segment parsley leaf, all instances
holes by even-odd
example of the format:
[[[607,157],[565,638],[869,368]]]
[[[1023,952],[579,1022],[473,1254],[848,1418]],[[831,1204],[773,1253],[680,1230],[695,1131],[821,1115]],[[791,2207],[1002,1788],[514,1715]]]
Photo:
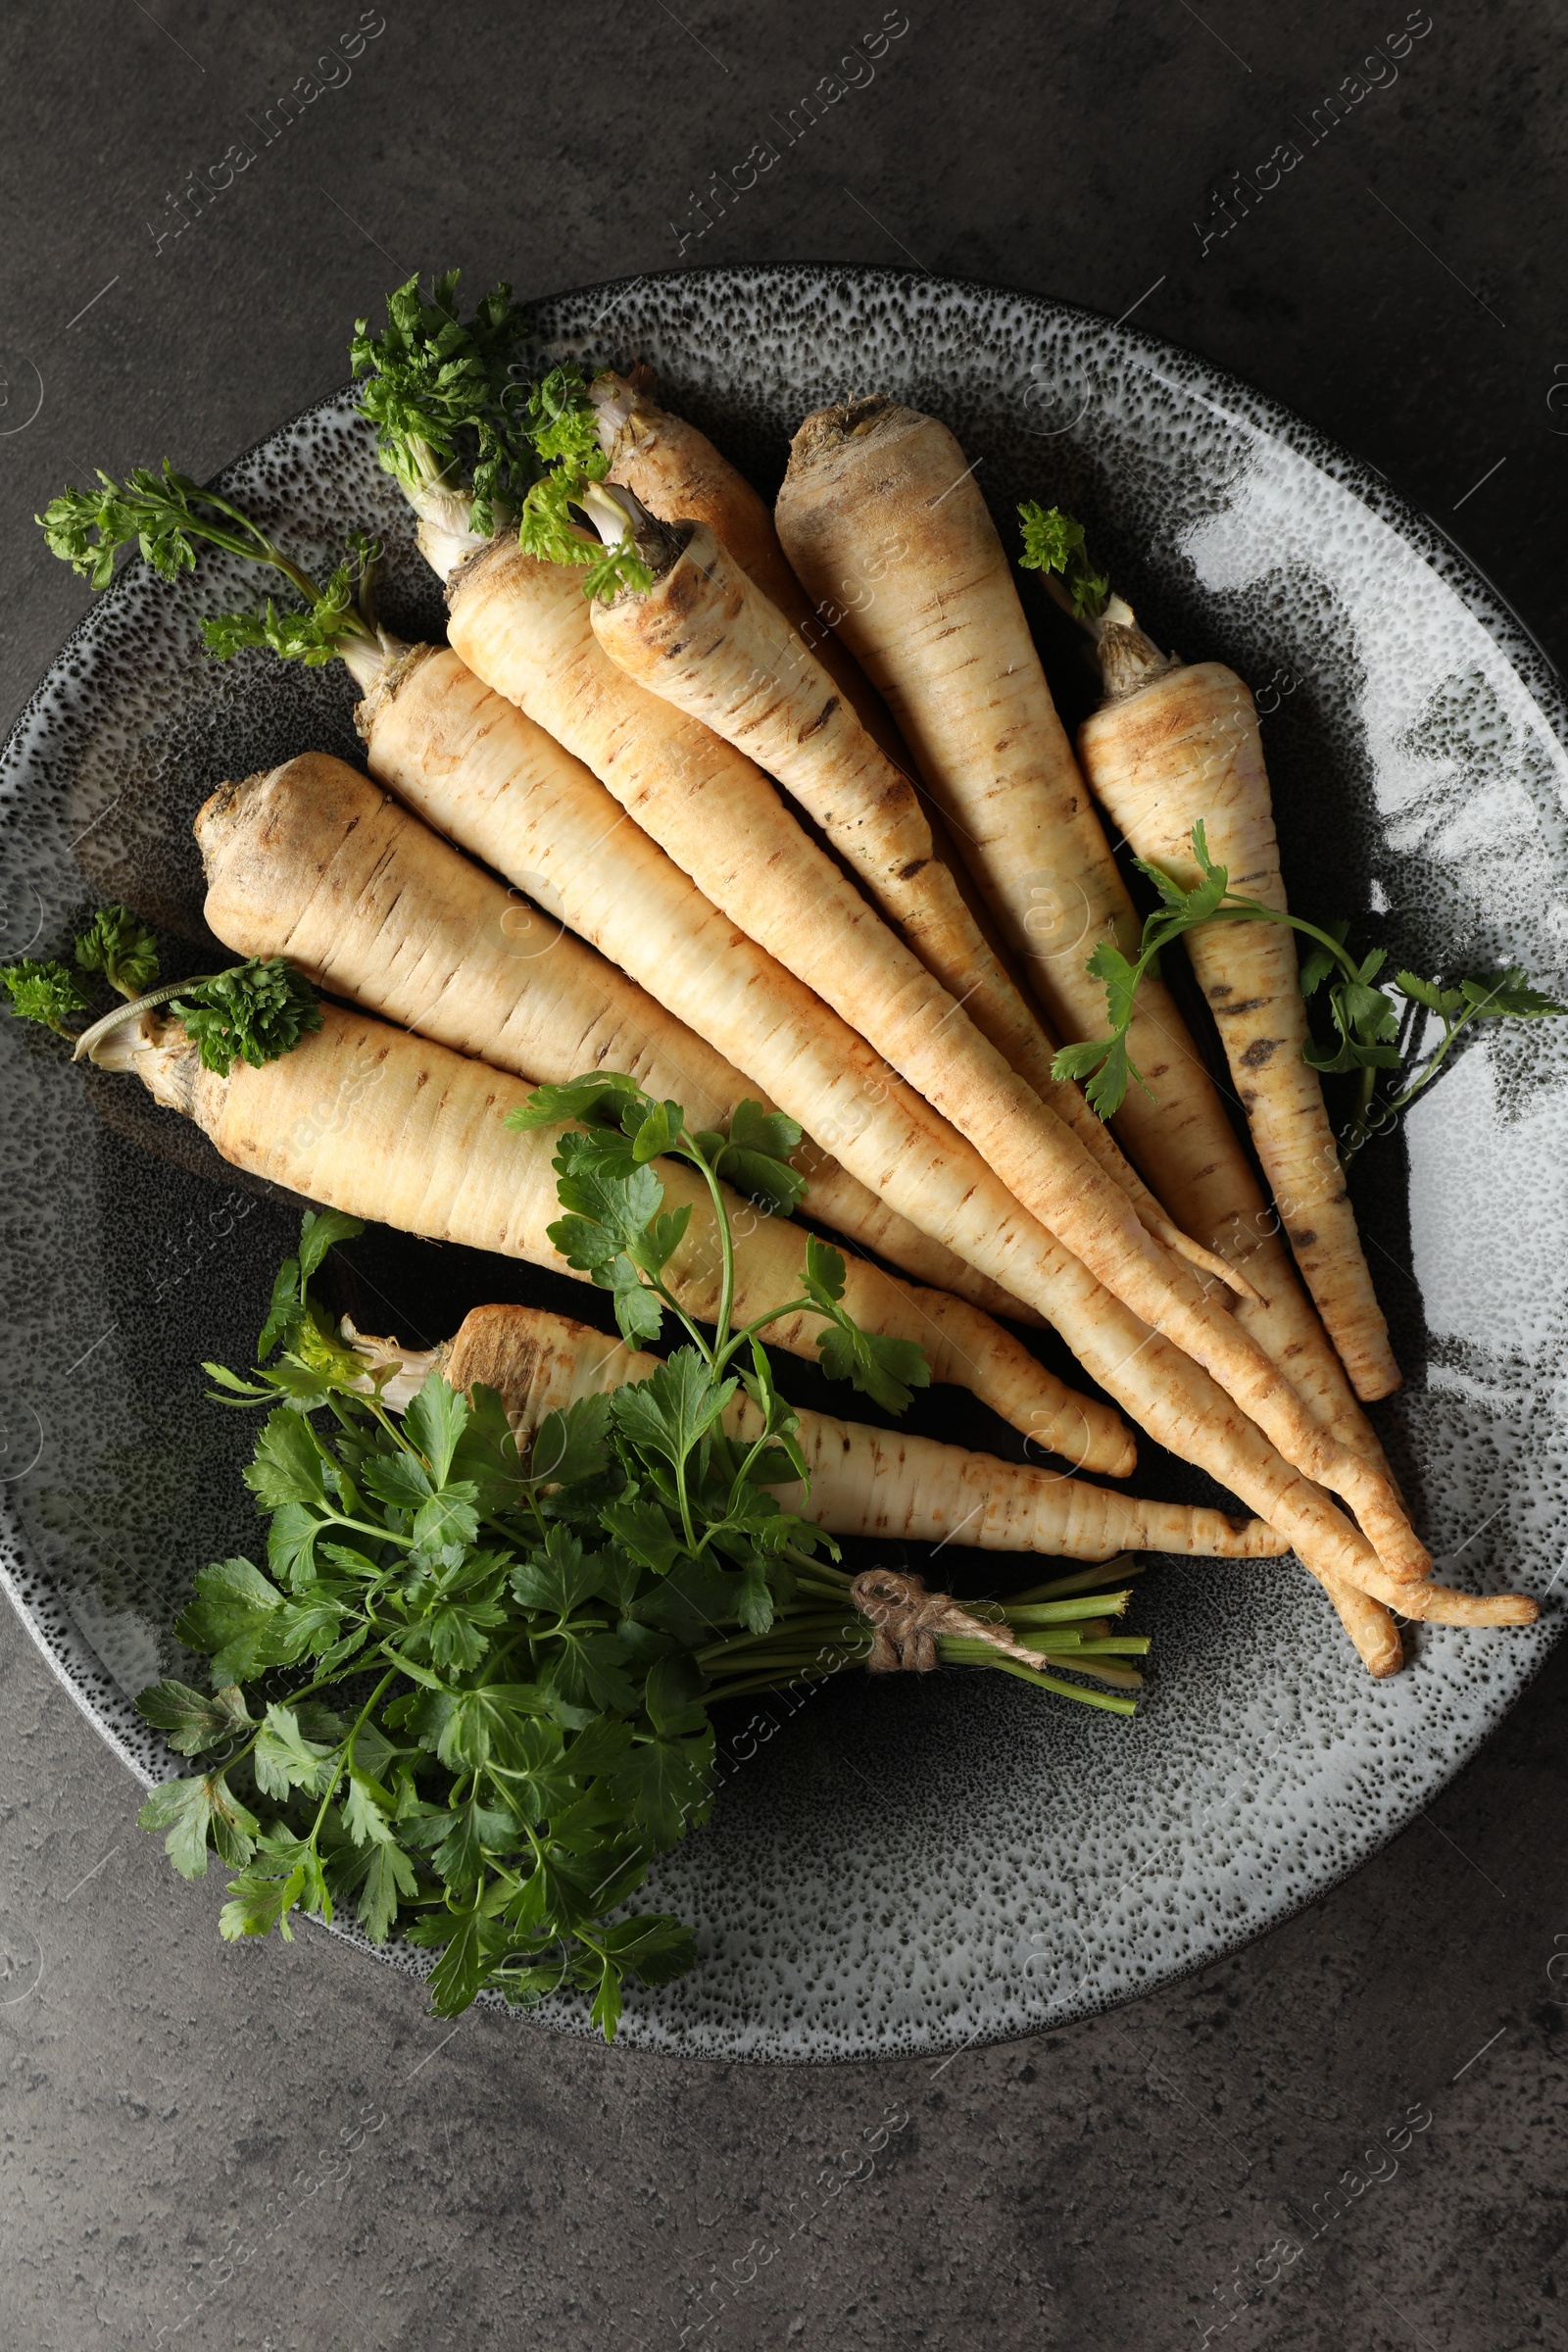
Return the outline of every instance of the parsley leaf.
[[[42,1024],[59,1035],[74,1040],[77,1032],[71,1024],[73,1016],[89,1008],[88,993],[76,973],[59,959],[24,959],[0,967],[0,974],[16,1016]]]
[[[186,998],[175,999],[169,1008],[197,1046],[203,1066],[226,1077],[236,1057],[257,1068],[292,1050],[303,1036],[320,1030],[322,1017],[316,993],[303,974],[283,957],[251,957],[239,966],[195,984]]]
[[[1375,1104],[1378,1072],[1404,1069],[1406,1058],[1399,1045],[1400,1013],[1382,979],[1387,951],[1378,946],[1358,959],[1347,946],[1350,925],[1343,920],[1325,928],[1230,890],[1227,870],[1210,858],[1201,820],[1194,826],[1190,843],[1201,876],[1190,890],[1154,864],[1139,860],[1140,868],[1155,886],[1162,904],[1145,920],[1138,957],[1130,960],[1110,939],[1098,943],[1085,967],[1105,984],[1110,1036],[1065,1045],[1054,1056],[1054,1076],[1084,1084],[1088,1102],[1105,1119],[1121,1108],[1130,1079],[1145,1084],[1127,1053],[1127,1038],[1143,977],[1157,972],[1160,953],[1186,932],[1214,921],[1264,921],[1288,925],[1312,943],[1300,965],[1301,994],[1309,1000],[1325,991],[1336,1043],[1305,1045],[1303,1060],[1324,1074],[1358,1074],[1356,1111],[1341,1138],[1340,1160],[1347,1168],[1377,1126],[1405,1107],[1433,1080],[1455,1042],[1472,1021],[1495,1017],[1548,1018],[1568,1010],[1533,987],[1520,967],[1446,985],[1400,969],[1391,985],[1442,1023],[1443,1037],[1431,1054],[1389,1102]]]
[[[50,550],[100,590],[112,581],[117,552],[133,542],[158,575],[171,583],[195,566],[200,542],[279,570],[303,602],[304,612],[280,612],[270,599],[262,613],[236,612],[202,620],[208,650],[225,659],[246,646],[259,645],[313,665],[334,659],[349,638],[374,648],[379,640],[365,608],[368,573],[377,551],[362,533],[353,537],[350,559],[333,572],[323,590],[240,507],[175,470],[166,458],[160,473],[136,467],[122,484],[100,469],[97,490],[65,489],[38,517]]]
[[[1061,576],[1073,615],[1082,621],[1100,617],[1108,600],[1109,577],[1095,572],[1086,554],[1084,527],[1057,508],[1044,509],[1036,502],[1027,502],[1018,506],[1023,551],[1019,559],[1020,566]]]
[[[150,990],[159,978],[160,958],[154,935],[124,906],[117,904],[98,909],[85,931],[74,940],[74,960],[82,971],[101,972],[118,993],[129,1000]]]
[[[888,1410],[901,1412],[911,1400],[913,1389],[930,1385],[930,1365],[917,1344],[886,1335],[867,1333],[858,1327],[841,1305],[846,1281],[844,1261],[839,1251],[808,1235],[804,1285],[808,1297],[829,1325],[816,1339],[824,1371],[829,1378],[846,1379]]]
[[[229,1684],[210,1697],[175,1680],[167,1680],[143,1691],[135,1703],[144,1720],[164,1731],[172,1746],[186,1755],[194,1755],[239,1739],[252,1724],[241,1690]]]

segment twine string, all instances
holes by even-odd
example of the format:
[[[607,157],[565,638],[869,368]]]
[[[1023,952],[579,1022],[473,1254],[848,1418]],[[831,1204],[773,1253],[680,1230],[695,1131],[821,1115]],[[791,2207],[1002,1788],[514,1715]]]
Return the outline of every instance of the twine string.
[[[872,1644],[867,1660],[868,1673],[909,1672],[928,1673],[938,1665],[937,1641],[944,1636],[983,1640],[1009,1657],[1039,1669],[1041,1657],[1012,1639],[1007,1628],[975,1618],[948,1593],[928,1592],[919,1576],[880,1567],[859,1574],[851,1585],[851,1600],[872,1628]]]

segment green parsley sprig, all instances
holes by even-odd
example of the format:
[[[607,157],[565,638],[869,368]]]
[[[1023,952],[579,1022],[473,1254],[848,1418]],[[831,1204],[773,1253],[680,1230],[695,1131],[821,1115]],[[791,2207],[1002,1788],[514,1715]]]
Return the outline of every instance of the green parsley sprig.
[[[303,610],[280,609],[270,597],[260,612],[238,611],[202,618],[201,629],[208,651],[223,660],[248,647],[263,647],[315,667],[360,649],[379,662],[383,648],[369,603],[376,545],[366,534],[351,535],[349,554],[321,585],[236,504],[176,471],[166,457],[161,473],[137,467],[121,483],[100,469],[96,491],[67,487],[36,519],[51,550],[99,590],[111,583],[118,550],[133,542],[160,577],[172,581],[196,568],[199,544],[209,544],[280,572],[302,601]]]
[[[227,1077],[236,1057],[258,1068],[291,1051],[305,1035],[320,1030],[322,1017],[316,992],[303,973],[285,958],[253,956],[237,966],[181,986],[168,1008],[197,1046],[203,1067]]]
[[[466,480],[469,528],[486,538],[514,516],[540,470],[528,435],[516,429],[506,397],[516,390],[506,371],[522,327],[523,314],[511,300],[511,286],[501,281],[481,298],[470,320],[462,320],[458,305],[459,270],[433,279],[429,296],[422,294],[417,273],[387,296],[387,321],[380,335],[370,334],[368,319],[358,319],[350,349],[360,410],[375,428],[379,461],[409,494],[459,487]]]
[[[428,1984],[436,2013],[454,2016],[486,1988],[525,2007],[564,1989],[592,1995],[592,2019],[612,2037],[628,1981],[662,1984],[693,1964],[691,1933],[666,1913],[626,1911],[656,1856],[708,1815],[713,1788],[712,1704],[843,1672],[867,1656],[871,1630],[853,1608],[834,1542],[770,1492],[804,1476],[795,1415],[777,1392],[758,1325],[719,1344],[697,1330],[652,1378],[548,1415],[520,1454],[494,1391],[459,1394],[432,1371],[398,1422],[383,1398],[388,1378],[342,1339],[310,1287],[329,1249],[362,1231],[353,1218],[312,1210],[275,1284],[250,1377],[209,1363],[216,1402],[268,1409],[245,1479],[269,1524],[266,1569],[241,1556],[205,1567],[175,1634],[209,1663],[209,1690],[169,1678],[140,1694],[139,1709],[198,1770],[156,1788],[140,1813],[186,1877],[205,1876],[212,1850],[233,1871],[220,1931],[232,1939],[350,1908],[375,1941],[392,1933],[438,1954]],[[797,1131],[751,1106],[727,1131],[690,1132],[679,1104],[651,1102],[627,1078],[592,1078],[534,1096],[529,1116],[559,1120],[564,1100],[594,1121],[557,1160],[566,1237],[613,1296],[623,1331],[650,1338],[672,1301],[661,1279],[685,1214],[666,1215],[650,1162],[656,1151],[684,1156],[710,1178],[727,1268],[732,1265],[720,1172],[782,1203],[799,1185],[783,1156]],[[1128,1714],[1143,1640],[1113,1634],[1133,1564],[1114,1561],[1038,1588],[991,1613],[1042,1660],[1038,1670],[971,1637],[938,1642],[945,1664],[997,1665],[1037,1688]],[[920,1368],[866,1342],[838,1304],[843,1273],[823,1250],[784,1314],[814,1305],[863,1387],[903,1396]],[[724,1409],[742,1388],[759,1411],[759,1434],[743,1444],[724,1429]]]
[[[100,908],[73,944],[74,970],[64,959],[24,960],[0,969],[16,1016],[43,1025],[74,1044],[74,1059],[95,1059],[114,1033],[164,1005],[197,1046],[204,1066],[226,1077],[236,1057],[257,1068],[292,1050],[304,1036],[320,1029],[322,1018],[315,990],[302,972],[284,957],[253,957],[220,972],[157,985],[160,957],[153,933],[122,905]],[[83,1029],[75,1026],[74,1017],[90,1009],[92,1000],[81,974],[102,974],[124,1001]]]
[[[612,1293],[621,1336],[634,1348],[659,1338],[664,1311],[673,1312],[717,1378],[765,1324],[800,1311],[815,1311],[824,1321],[818,1343],[829,1377],[844,1378],[891,1411],[903,1410],[931,1375],[923,1352],[911,1342],[861,1331],[844,1309],[845,1267],[841,1253],[808,1235],[801,1295],[755,1325],[729,1332],[735,1286],[734,1245],[720,1186],[727,1183],[771,1211],[788,1210],[800,1202],[806,1183],[787,1157],[803,1140],[798,1123],[752,1101],[739,1103],[727,1131],[688,1129],[680,1104],[649,1099],[626,1077],[594,1073],[564,1085],[541,1088],[508,1121],[518,1130],[571,1119],[582,1123],[564,1134],[556,1160],[559,1198],[567,1213],[549,1233],[569,1263]],[[650,1163],[660,1155],[685,1160],[699,1172],[711,1198],[720,1251],[719,1340],[710,1347],[662,1278],[689,1224],[690,1211],[662,1212],[663,1189]]]
[[[98,908],[72,945],[74,969],[61,958],[24,959],[0,968],[0,975],[17,1016],[38,1023],[74,1043],[79,1035],[74,1017],[90,1008],[92,998],[82,974],[101,974],[122,997],[133,999],[156,984],[161,963],[154,935],[122,904]]]
[[[123,905],[116,904],[98,909],[74,944],[74,961],[83,972],[101,973],[117,993],[132,1000],[157,984],[160,968],[159,951],[153,933]]]
[[[73,1017],[89,1008],[91,998],[80,974],[59,958],[24,958],[0,968],[0,980],[7,990],[15,1016],[41,1025],[74,1042],[77,1035]]]
[[[1023,551],[1018,560],[1021,566],[1061,578],[1067,606],[1076,619],[1087,622],[1100,618],[1109,600],[1109,576],[1096,572],[1088,557],[1084,527],[1057,508],[1047,510],[1033,501],[1018,505]]]
[[[1157,975],[1160,955],[1186,932],[1211,922],[1263,921],[1288,925],[1315,944],[1301,964],[1300,985],[1308,1000],[1325,988],[1336,1043],[1306,1047],[1303,1057],[1323,1074],[1358,1073],[1356,1105],[1339,1146],[1342,1165],[1348,1167],[1372,1134],[1405,1108],[1434,1079],[1461,1035],[1479,1021],[1500,1017],[1544,1018],[1568,1010],[1534,988],[1518,966],[1445,984],[1400,968],[1391,983],[1409,1008],[1419,1006],[1442,1021],[1443,1037],[1399,1088],[1382,1104],[1375,1100],[1379,1071],[1405,1069],[1407,1057],[1397,1042],[1404,1021],[1381,981],[1388,951],[1375,947],[1359,959],[1348,949],[1348,922],[1323,927],[1230,890],[1227,869],[1211,860],[1200,820],[1190,837],[1201,879],[1188,890],[1156,865],[1138,859],[1139,869],[1154,884],[1162,904],[1146,918],[1138,956],[1131,960],[1108,939],[1098,944],[1085,968],[1105,983],[1110,1036],[1065,1046],[1054,1057],[1054,1075],[1084,1083],[1087,1099],[1103,1119],[1116,1115],[1131,1081],[1150,1091],[1128,1054],[1127,1042],[1138,988],[1146,976]]]
[[[459,271],[435,277],[426,296],[416,274],[387,297],[387,323],[378,336],[359,319],[350,348],[361,411],[376,430],[378,457],[418,513],[453,527],[461,510],[473,536],[486,538],[515,519],[521,546],[541,560],[583,566],[585,594],[608,601],[624,585],[646,590],[653,579],[627,529],[604,547],[585,534],[571,509],[609,472],[587,382],[576,366],[564,363],[527,387],[518,379],[514,355],[525,332],[525,315],[501,282],[482,298],[471,319],[464,321],[458,308]]]
[[[527,552],[543,560],[587,566],[583,592],[591,600],[610,602],[622,587],[645,592],[652,584],[652,571],[638,555],[629,526],[616,541],[599,545],[584,536],[571,513],[592,486],[608,477],[610,459],[601,444],[588,383],[576,367],[566,363],[549,371],[531,387],[523,415],[524,427],[543,471],[525,496],[519,522],[519,541]]]

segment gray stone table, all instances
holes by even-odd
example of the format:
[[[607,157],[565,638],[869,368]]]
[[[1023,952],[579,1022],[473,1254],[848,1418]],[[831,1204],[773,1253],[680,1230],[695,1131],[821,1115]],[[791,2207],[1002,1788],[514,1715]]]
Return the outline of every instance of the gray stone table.
[[[743,2069],[609,2052],[490,2015],[433,2024],[415,1986],[307,1930],[292,1947],[220,1944],[217,1884],[187,1889],[133,1824],[133,1788],[9,1616],[0,1622],[0,1868],[12,1948],[0,1984],[0,2344],[40,2352],[165,2344],[320,2352],[943,2344],[1162,2352],[1213,2342],[1303,2352],[1501,2352],[1564,2342],[1563,2006],[1547,1966],[1568,1944],[1560,1653],[1483,1754],[1405,1834],[1332,1894],[1260,1942],[1175,1988],[1065,2033],[928,2063]],[[1461,540],[1560,660],[1568,640],[1563,480],[1568,452],[1561,15],[1542,0],[1431,7],[1166,0],[908,2],[879,66],[723,213],[705,194],[885,13],[819,0],[533,6],[237,7],[219,0],[54,0],[0,19],[0,509],[6,540],[0,703],[9,721],[85,600],[28,522],[61,479],[172,449],[201,475],[342,378],[344,322],[416,268],[453,259],[531,292],[685,263],[833,257],[1004,280],[1123,314],[1253,380],[1357,449]],[[1238,183],[1406,20],[1427,30],[1267,199],[1240,209]],[[290,126],[264,142],[266,108],[358,26],[365,41]],[[180,190],[243,140],[257,159],[198,214]],[[818,2177],[885,2122],[875,2174],[826,2194]],[[1408,2112],[1418,2124],[1394,2172],[1359,2172],[1364,2147]]]

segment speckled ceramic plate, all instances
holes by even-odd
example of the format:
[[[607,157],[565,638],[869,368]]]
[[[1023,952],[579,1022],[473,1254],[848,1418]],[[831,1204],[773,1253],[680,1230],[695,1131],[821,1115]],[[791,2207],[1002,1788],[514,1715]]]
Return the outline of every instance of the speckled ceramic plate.
[[[1381,1685],[1363,1675],[1316,1588],[1293,1563],[1156,1563],[1138,1592],[1137,1622],[1156,1637],[1148,1699],[1132,1723],[1041,1699],[998,1675],[895,1678],[726,1722],[714,1821],[659,1866],[656,1898],[695,1923],[701,1961],[687,1981],[630,2004],[623,2038],[650,2049],[787,2060],[945,2049],[1058,2024],[1140,1993],[1248,1939],[1330,1885],[1398,1830],[1498,1722],[1557,1631],[1556,1601],[1533,1633],[1416,1632],[1408,1671]],[[658,368],[669,402],[694,416],[770,491],[801,415],[830,398],[880,388],[948,418],[998,512],[1037,495],[1076,511],[1158,640],[1232,662],[1259,691],[1292,898],[1308,910],[1357,915],[1413,963],[1522,961],[1543,985],[1568,983],[1568,845],[1562,692],[1526,633],[1454,549],[1365,467],[1272,404],[1171,348],[1047,301],[926,277],[805,267],[643,278],[540,305],[542,350]],[[202,1403],[201,1356],[244,1363],[298,1205],[247,1185],[129,1082],[66,1070],[49,1041],[3,1022],[2,1197],[12,1289],[0,1338],[5,1571],[14,1601],[74,1697],[144,1781],[171,1767],[129,1701],[171,1659],[170,1626],[194,1568],[256,1538],[238,1472],[250,1426]],[[1560,1569],[1568,1341],[1568,1035],[1549,1025],[1486,1034],[1357,1174],[1370,1257],[1408,1381],[1378,1425],[1449,1581],[1551,1594]],[[233,595],[221,567],[169,590],[136,565],[106,595],[56,661],[5,752],[3,947],[8,957],[56,941],[84,899],[122,896],[158,919],[205,968],[192,812],[215,783],[315,746],[358,760],[347,676],[203,659],[196,619]],[[390,548],[389,617],[407,635],[440,629],[441,604],[359,420],[335,398],[276,433],[226,476],[318,556],[368,522]],[[580,1290],[507,1263],[374,1233],[352,1253],[360,1320],[429,1342],[486,1296],[585,1305]],[[1074,644],[1042,602],[1041,639],[1069,721],[1091,698]],[[915,1425],[1014,1451],[1012,1436],[948,1391]],[[942,1578],[969,1592],[1033,1581],[1025,1566],[947,1553]],[[1145,1446],[1145,1491],[1200,1496],[1202,1483]]]

